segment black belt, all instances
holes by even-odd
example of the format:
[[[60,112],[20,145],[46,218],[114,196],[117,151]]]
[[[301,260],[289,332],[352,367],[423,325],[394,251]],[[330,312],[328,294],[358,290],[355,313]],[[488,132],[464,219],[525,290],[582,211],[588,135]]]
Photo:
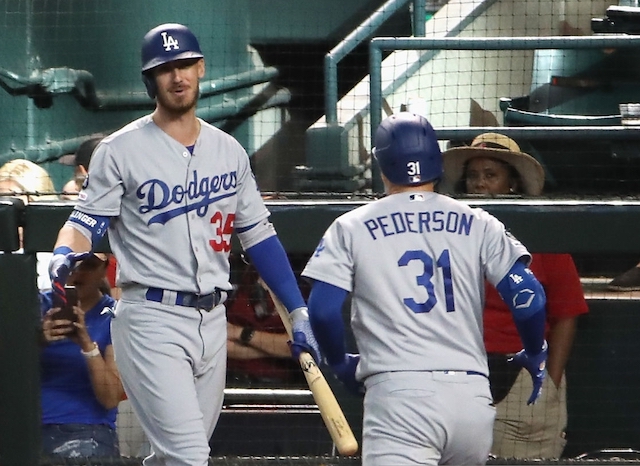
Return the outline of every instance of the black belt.
[[[211,311],[216,306],[221,303],[223,296],[227,294],[222,290],[217,287],[213,293],[202,295],[196,293],[186,292],[173,292],[176,294],[175,301],[169,304],[173,304],[186,307],[191,307],[207,311]],[[165,290],[157,288],[148,288],[146,295],[146,300],[162,303],[165,291]]]
[[[435,371],[430,371],[428,372],[438,373],[451,374],[464,373],[467,375],[476,375],[480,376],[487,377],[486,375],[480,372],[476,371],[469,371],[449,370],[433,370]]]

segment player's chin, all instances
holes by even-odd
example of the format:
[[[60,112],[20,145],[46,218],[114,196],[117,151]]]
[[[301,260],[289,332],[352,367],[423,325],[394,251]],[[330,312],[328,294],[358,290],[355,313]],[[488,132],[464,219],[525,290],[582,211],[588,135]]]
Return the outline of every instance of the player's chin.
[[[181,113],[186,112],[192,109],[196,106],[197,102],[197,98],[190,96],[181,96],[177,98],[168,99],[164,102],[161,102],[164,107],[168,110],[175,113]]]

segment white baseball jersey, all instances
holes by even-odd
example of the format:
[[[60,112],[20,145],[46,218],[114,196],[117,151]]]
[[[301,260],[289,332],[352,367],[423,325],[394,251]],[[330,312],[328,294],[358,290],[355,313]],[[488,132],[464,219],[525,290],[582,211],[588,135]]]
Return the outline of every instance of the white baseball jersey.
[[[492,284],[498,284],[518,259],[530,255],[522,244],[506,232],[504,225],[482,209],[473,209],[461,202],[436,193],[418,191],[391,195],[349,212],[337,218],[327,231],[303,272],[304,276],[325,282],[352,292],[351,324],[361,357],[357,375],[360,380],[376,373],[395,371],[423,371],[446,370],[475,371],[487,375],[488,369],[482,334],[485,276]]]
[[[230,289],[228,257],[233,230],[260,222],[269,216],[251,171],[248,156],[240,144],[231,136],[201,120],[201,130],[192,155],[186,148],[159,128],[148,114],[102,140],[90,161],[89,177],[80,195],[77,210],[89,214],[113,217],[109,229],[110,245],[119,262],[118,287],[131,284],[204,294],[213,292],[215,288]]]

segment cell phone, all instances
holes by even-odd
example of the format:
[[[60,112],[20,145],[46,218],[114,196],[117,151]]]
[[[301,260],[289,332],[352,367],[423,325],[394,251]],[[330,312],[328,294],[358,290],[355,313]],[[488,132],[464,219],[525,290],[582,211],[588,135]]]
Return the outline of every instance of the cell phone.
[[[75,286],[64,286],[67,302],[65,306],[60,300],[54,299],[54,307],[58,307],[62,308],[51,316],[52,320],[69,320],[73,322],[77,321],[77,315],[74,313],[73,306],[77,306],[78,301],[77,296],[77,291]]]

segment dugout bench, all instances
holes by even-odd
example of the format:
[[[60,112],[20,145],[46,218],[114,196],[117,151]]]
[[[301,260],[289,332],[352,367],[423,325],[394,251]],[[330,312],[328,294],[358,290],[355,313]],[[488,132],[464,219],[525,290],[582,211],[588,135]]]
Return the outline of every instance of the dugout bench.
[[[34,202],[25,207],[19,200],[0,198],[0,262],[0,356],[3,362],[0,374],[0,465],[5,466],[35,466],[39,459],[39,384],[37,340],[39,321],[35,266],[35,251],[51,251],[58,230],[74,206],[71,202],[48,203]],[[569,421],[566,457],[606,448],[640,448],[640,401],[637,396],[640,386],[640,307],[636,300],[589,300],[590,314],[581,319],[571,360],[567,369]],[[610,200],[593,201],[529,199],[473,200],[467,202],[484,208],[501,219],[530,250],[536,252],[565,252],[581,254],[627,254],[636,258],[640,257],[640,244],[637,233],[640,222],[640,201]],[[268,202],[273,221],[286,250],[291,253],[311,254],[326,227],[339,215],[367,201],[363,200],[292,200]],[[358,420],[361,413],[360,400],[350,396],[334,383],[338,399],[360,439]],[[18,226],[24,229],[24,254],[11,254],[19,248]],[[106,240],[99,249],[107,250]]]

